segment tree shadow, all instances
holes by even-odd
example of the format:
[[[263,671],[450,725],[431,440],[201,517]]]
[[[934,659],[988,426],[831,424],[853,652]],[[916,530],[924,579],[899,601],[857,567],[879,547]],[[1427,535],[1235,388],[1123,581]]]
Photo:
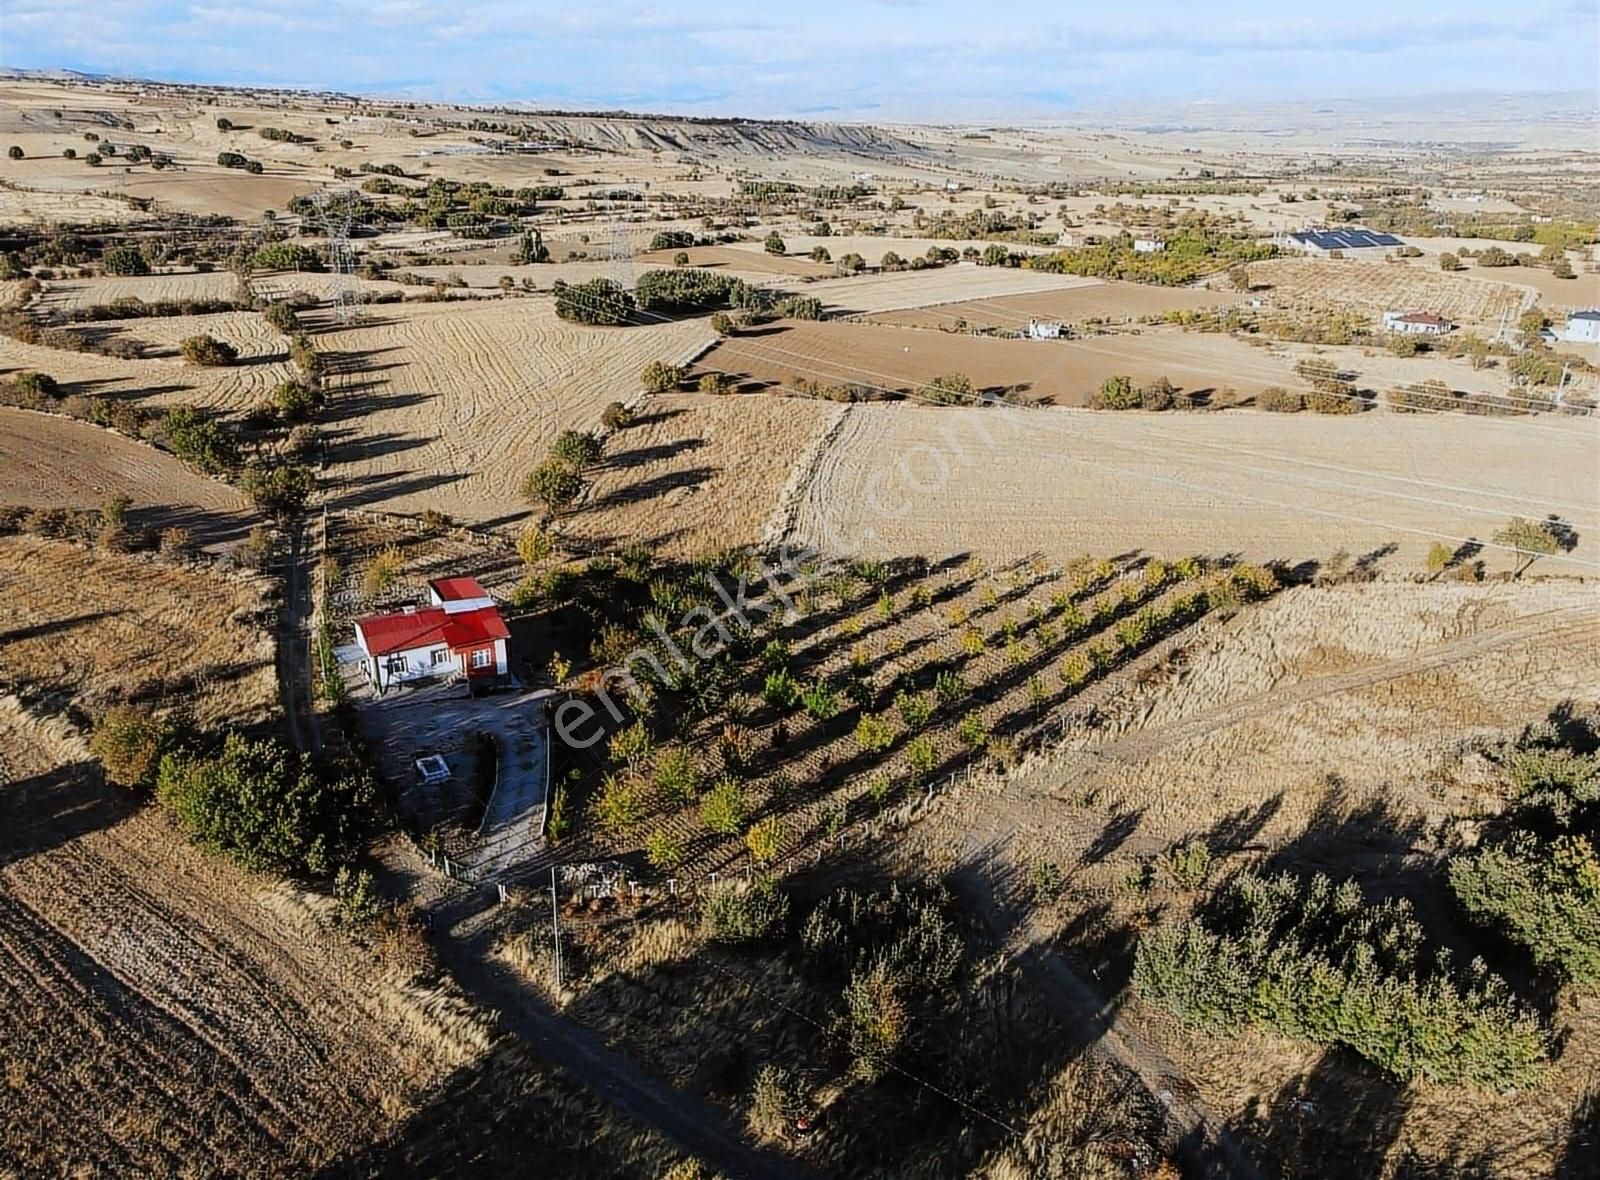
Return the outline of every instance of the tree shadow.
[[[139,810],[140,804],[135,793],[106,785],[97,764],[87,760],[62,766],[14,781],[0,783],[0,796],[4,801],[6,820],[0,827],[0,868],[68,843],[81,836],[115,826]]]
[[[1255,1097],[1228,1127],[1274,1175],[1364,1180],[1384,1173],[1385,1163],[1398,1138],[1411,1102],[1405,1090],[1366,1069],[1352,1068],[1346,1054],[1330,1049],[1307,1071],[1289,1081],[1266,1103]]]

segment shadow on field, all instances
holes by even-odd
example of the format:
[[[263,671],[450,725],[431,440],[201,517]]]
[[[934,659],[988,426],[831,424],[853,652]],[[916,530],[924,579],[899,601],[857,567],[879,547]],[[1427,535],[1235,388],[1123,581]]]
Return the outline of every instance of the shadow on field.
[[[140,809],[134,794],[105,784],[96,763],[84,760],[12,782],[0,784],[6,815],[5,823],[0,824],[0,868],[46,852],[89,833],[114,826]]]

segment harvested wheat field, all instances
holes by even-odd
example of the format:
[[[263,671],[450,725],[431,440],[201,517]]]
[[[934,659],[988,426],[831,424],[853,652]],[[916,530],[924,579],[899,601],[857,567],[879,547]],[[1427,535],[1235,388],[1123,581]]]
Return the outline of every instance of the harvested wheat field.
[[[68,311],[126,300],[135,299],[148,303],[182,300],[226,300],[236,297],[238,279],[231,272],[214,270],[209,272],[164,273],[139,276],[105,276],[92,279],[50,280],[36,301],[35,307],[42,312]]]
[[[549,299],[475,304],[406,304],[373,309],[366,321],[319,336],[319,346],[351,356],[350,376],[324,417],[332,462],[331,507],[374,506],[408,513],[433,507],[469,524],[520,518],[528,509],[519,485],[561,429],[596,429],[605,404],[634,396],[642,368],[651,360],[687,361],[711,339],[706,326],[696,321],[611,329],[571,324],[558,318]]]
[[[1502,314],[1513,320],[1537,298],[1533,291],[1507,283],[1457,275],[1405,264],[1335,260],[1276,259],[1250,264],[1249,273],[1253,282],[1275,305],[1346,309],[1380,322],[1385,311],[1424,311],[1439,315],[1466,327],[1491,331],[1499,329]]]
[[[97,508],[111,497],[125,495],[133,502],[129,518],[134,525],[161,528],[177,526],[189,528],[196,542],[212,548],[242,536],[257,519],[242,495],[228,484],[193,472],[173,455],[99,427],[60,416],[0,406],[0,505],[18,505],[36,508]]]
[[[664,556],[688,558],[730,547],[755,545],[794,469],[838,413],[838,408],[821,403],[755,396],[665,395],[645,400],[636,425],[608,436],[605,457],[580,508],[564,525],[565,532],[590,544],[617,548],[640,541]]]
[[[861,274],[800,284],[784,284],[787,290],[820,299],[831,314],[838,316],[924,307],[987,298],[999,298],[1044,291],[1059,291],[1098,284],[1101,280],[1005,267],[984,267],[964,263],[920,270]]]
[[[0,684],[30,691],[72,695],[86,713],[125,700],[160,706],[184,700],[202,724],[227,720],[244,724],[275,716],[278,706],[270,629],[275,611],[262,581],[188,569],[132,557],[87,550],[70,543],[23,536],[0,538]]]
[[[640,267],[658,268],[674,266],[676,257],[680,252],[688,254],[690,266],[709,268],[766,279],[776,276],[811,278],[826,278],[836,273],[834,265],[814,261],[801,254],[778,255],[726,246],[693,246],[680,251],[671,249],[645,252],[636,257]]]
[[[104,784],[81,739],[61,722],[29,716],[12,697],[0,697],[0,789],[9,817],[0,841],[0,1005],[8,1034],[2,1051],[8,1083],[0,1089],[0,1128],[8,1163],[28,1174],[186,1175],[197,1163],[250,1176],[300,1174],[378,1136],[424,1092],[487,1043],[482,1030],[429,1013],[427,996],[331,929],[330,901],[255,877],[188,845],[158,810],[141,807],[133,794]]]
[[[1353,417],[1283,416],[1244,412],[1169,416],[1062,410],[979,410],[880,404],[851,406],[837,437],[821,453],[789,525],[801,538],[879,557],[967,551],[1003,559],[1040,550],[1064,556],[1083,551],[1238,552],[1254,560],[1324,560],[1339,549],[1358,555],[1384,551],[1392,568],[1416,570],[1431,543],[1485,542],[1509,517],[1559,515],[1577,530],[1577,549],[1544,560],[1551,572],[1584,573],[1600,568],[1600,495],[1592,476],[1600,456],[1600,436],[1588,423],[1544,418],[1534,422],[1375,413]],[[1509,556],[1491,546],[1482,555],[1492,569],[1507,568]],[[1537,447],[1542,462],[1527,464],[1526,447]]]
[[[1270,385],[1303,386],[1285,352],[1253,347],[1233,337],[1160,329],[1080,340],[1005,339],[866,323],[792,321],[776,327],[730,336],[704,357],[700,366],[766,383],[787,384],[799,378],[826,384],[860,384],[911,393],[941,374],[964,373],[979,390],[1009,393],[1026,402],[1082,406],[1108,376],[1125,375],[1142,384],[1164,376],[1182,390],[1212,392],[1231,387],[1241,396],[1253,396]]]
[[[295,374],[287,360],[286,341],[268,328],[261,317],[235,311],[221,316],[159,317],[115,321],[94,326],[95,333],[146,341],[171,355],[124,359],[23,343],[7,337],[2,348],[6,367],[43,372],[57,378],[67,394],[83,393],[117,396],[157,407],[185,403],[230,413],[242,413],[266,399],[274,387]],[[205,329],[214,320],[239,336],[237,340],[219,337],[240,347],[247,362],[221,368],[187,365],[176,354],[176,344],[183,337]],[[260,350],[252,360],[247,353]]]
[[[1195,288],[1159,287],[1116,281],[1103,281],[1062,290],[972,299],[930,307],[875,313],[868,317],[872,322],[913,327],[992,329],[1004,332],[1025,330],[1031,319],[1069,323],[1087,320],[1124,320],[1176,311],[1226,306],[1237,301],[1236,296]]]

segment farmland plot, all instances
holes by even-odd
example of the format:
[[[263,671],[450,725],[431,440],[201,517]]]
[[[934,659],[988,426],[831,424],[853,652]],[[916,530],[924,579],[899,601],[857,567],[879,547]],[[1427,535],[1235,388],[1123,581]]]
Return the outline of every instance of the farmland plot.
[[[1097,279],[1002,267],[981,267],[967,263],[920,270],[863,274],[799,284],[785,283],[785,289],[820,299],[831,314],[839,315],[924,307],[983,298],[996,298],[1045,291],[1059,291],[1099,284]]]
[[[1226,306],[1236,301],[1236,297],[1197,288],[1171,288],[1115,281],[1107,281],[1063,290],[979,298],[921,308],[915,308],[871,314],[871,322],[906,326],[954,329],[960,326],[1018,332],[1025,329],[1030,319],[1071,323],[1090,319],[1113,320],[1129,319],[1171,311]]]
[[[1274,259],[1252,264],[1248,270],[1254,283],[1268,287],[1266,294],[1276,305],[1341,308],[1366,315],[1379,324],[1385,311],[1426,311],[1477,329],[1496,329],[1503,314],[1514,319],[1533,302],[1534,292],[1507,283],[1467,277],[1396,263]]]
[[[1321,560],[1340,549],[1359,555],[1395,545],[1394,565],[1416,570],[1431,542],[1485,541],[1511,516],[1561,515],[1577,529],[1577,549],[1546,560],[1552,571],[1578,573],[1596,569],[1600,502],[1592,474],[1600,457],[1600,437],[1587,422],[1544,419],[1529,422],[1370,413],[1350,418],[1235,413],[1167,416],[1047,410],[997,412],[893,405],[852,406],[843,430],[821,457],[793,524],[800,537],[881,557],[953,550],[1004,558],[1042,549],[1061,555],[1096,548],[1242,553],[1254,559]],[[1507,566],[1507,555],[1490,549],[1483,554],[1493,569]],[[1540,461],[1530,464],[1522,448],[1537,447]]]
[[[89,711],[130,699],[156,705],[186,699],[202,724],[229,719],[243,724],[272,716],[277,710],[272,641],[260,618],[271,609],[258,582],[208,574],[32,537],[0,537],[0,635],[0,684],[75,697]]]
[[[212,546],[241,537],[255,519],[243,496],[228,484],[195,473],[170,454],[84,422],[10,407],[0,407],[0,505],[19,505],[34,508],[97,508],[113,496],[126,496],[133,502],[130,517],[133,524],[158,528],[180,526],[189,528],[198,544]]]
[[[608,329],[568,323],[558,318],[549,299],[473,304],[409,304],[377,308],[366,321],[319,336],[319,345],[352,356],[352,372],[323,419],[332,447],[333,507],[380,506],[399,511],[442,510],[467,523],[518,517],[528,510],[519,484],[561,429],[596,429],[605,404],[637,394],[639,373],[651,360],[687,361],[711,338],[702,321]]]
[[[1270,385],[1301,385],[1286,354],[1253,347],[1231,337],[1162,329],[1079,340],[1005,339],[867,323],[795,321],[774,329],[729,337],[706,356],[701,366],[772,383],[791,384],[798,378],[829,384],[860,384],[911,393],[939,375],[962,373],[980,390],[1006,392],[1019,400],[1081,406],[1109,375],[1128,375],[1138,384],[1165,377],[1187,391],[1215,391],[1229,386],[1242,395],[1254,395]]]
[[[565,532],[590,543],[617,547],[643,541],[660,555],[687,558],[730,547],[756,544],[796,461],[824,429],[833,408],[824,404],[753,396],[666,395],[646,400],[637,425],[609,436],[606,455],[580,510],[566,522]]]

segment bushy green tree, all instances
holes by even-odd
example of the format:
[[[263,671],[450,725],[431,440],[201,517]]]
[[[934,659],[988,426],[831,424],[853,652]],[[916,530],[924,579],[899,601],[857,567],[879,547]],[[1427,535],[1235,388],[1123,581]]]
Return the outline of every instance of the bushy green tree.
[[[563,459],[551,458],[539,464],[524,481],[523,492],[528,499],[540,502],[552,513],[570,506],[576,500],[584,485],[578,474]]]
[[[284,517],[291,516],[301,511],[315,490],[316,478],[312,470],[303,464],[291,463],[268,464],[260,461],[253,461],[246,467],[240,480],[240,487],[257,507],[275,516]]]
[[[733,776],[724,776],[706,793],[701,802],[700,812],[702,821],[709,830],[724,835],[735,835],[743,829],[747,812],[747,804],[743,785]]]
[[[372,782],[365,773],[351,768],[320,767],[275,739],[248,739],[232,733],[215,755],[167,754],[161,759],[156,782],[156,795],[195,841],[224,853],[249,868],[325,877],[349,861],[371,827],[377,802]]]
[[[151,269],[148,260],[137,246],[124,244],[108,248],[102,256],[102,264],[107,275],[128,276],[148,275]]]
[[[569,284],[559,280],[554,284],[555,308],[557,315],[564,319],[585,324],[612,326],[630,322],[635,305],[635,296],[610,279],[596,278],[583,283]]]

